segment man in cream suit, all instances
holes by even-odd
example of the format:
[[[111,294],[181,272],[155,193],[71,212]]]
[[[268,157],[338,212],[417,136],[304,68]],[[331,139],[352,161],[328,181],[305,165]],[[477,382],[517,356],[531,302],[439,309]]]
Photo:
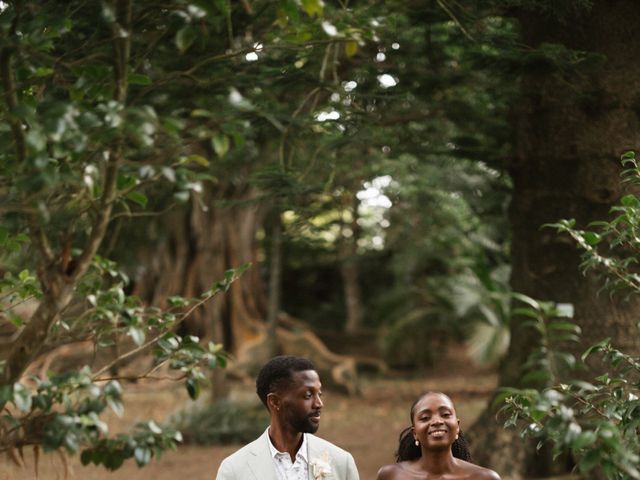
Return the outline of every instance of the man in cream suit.
[[[349,453],[330,443],[313,435],[318,429],[323,405],[320,379],[312,363],[304,358],[289,356],[280,356],[272,359],[261,370],[256,380],[257,394],[270,413],[270,425],[259,438],[223,460],[218,471],[216,480],[359,480],[355,462]]]

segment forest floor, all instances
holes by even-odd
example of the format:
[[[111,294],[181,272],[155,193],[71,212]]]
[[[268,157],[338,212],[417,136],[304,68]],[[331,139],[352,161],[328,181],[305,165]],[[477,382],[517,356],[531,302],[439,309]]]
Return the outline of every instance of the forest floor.
[[[460,346],[452,349],[432,368],[412,377],[366,377],[362,379],[362,396],[350,397],[329,391],[325,392],[323,418],[318,435],[351,452],[355,458],[362,480],[374,480],[379,466],[392,462],[399,432],[409,424],[409,408],[416,396],[424,390],[439,390],[449,394],[456,405],[463,430],[471,425],[485,406],[489,396],[496,384],[497,378],[494,372],[477,368],[467,360]],[[4,457],[0,458],[0,480],[76,480],[175,480],[179,478],[191,480],[212,480],[222,459],[237,449],[239,444],[219,446],[182,446],[176,451],[167,452],[160,459],[141,469],[131,460],[116,472],[109,472],[102,468],[81,466],[78,457],[63,458],[55,453],[39,454],[37,475],[32,451],[24,451],[24,466],[19,467]],[[172,415],[188,407],[189,403],[183,388],[172,385],[147,384],[126,388],[125,400],[126,412],[124,419],[116,419],[115,429],[124,428],[127,424],[151,418],[161,423]],[[242,396],[252,395],[252,386],[244,385],[235,393]]]

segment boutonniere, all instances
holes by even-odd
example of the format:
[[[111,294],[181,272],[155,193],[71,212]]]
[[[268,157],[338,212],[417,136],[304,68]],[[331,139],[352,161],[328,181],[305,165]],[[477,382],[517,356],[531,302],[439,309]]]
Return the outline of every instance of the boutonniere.
[[[329,462],[329,457],[326,451],[321,458],[312,459],[310,463],[311,471],[314,480],[322,480],[331,477],[332,473],[331,469],[331,465]]]

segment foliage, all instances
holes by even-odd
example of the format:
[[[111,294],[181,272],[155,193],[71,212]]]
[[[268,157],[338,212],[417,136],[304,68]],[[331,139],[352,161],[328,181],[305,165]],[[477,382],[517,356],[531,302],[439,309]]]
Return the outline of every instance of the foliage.
[[[286,249],[284,277],[289,294],[283,299],[286,309],[322,328],[342,324],[341,295],[326,284],[339,282],[339,266],[348,261],[358,266],[363,294],[366,327],[385,326],[381,337],[401,347],[414,327],[424,330],[436,329],[444,336],[466,330],[453,306],[455,285],[447,280],[485,262],[490,270],[506,262],[507,246],[504,223],[509,191],[509,180],[501,173],[509,131],[503,115],[514,92],[511,81],[504,83],[495,71],[501,53],[497,45],[513,35],[513,25],[479,7],[465,7],[463,17],[436,4],[424,4],[417,10],[404,2],[386,2],[375,7],[374,36],[352,56],[340,57],[329,86],[331,94],[324,105],[316,110],[327,119],[315,125],[325,133],[314,138],[305,137],[305,147],[298,150],[326,168],[305,178],[309,185],[316,181],[323,188],[308,191],[285,211]],[[361,25],[369,14],[364,2],[350,7]],[[397,360],[396,348],[389,345],[389,360]],[[321,309],[308,304],[307,297],[317,300]],[[378,201],[377,211],[373,215],[370,206]],[[463,27],[451,18],[463,18]],[[472,32],[473,42],[464,34]]]
[[[197,337],[177,335],[176,328],[200,306],[227,289],[249,266],[229,270],[222,279],[211,281],[211,288],[195,298],[169,297],[165,309],[146,305],[131,294],[132,281],[109,256],[123,220],[156,215],[173,205],[191,202],[198,208],[208,208],[199,202],[199,193],[215,182],[219,167],[248,141],[243,115],[249,110],[278,124],[260,109],[259,100],[245,98],[223,78],[256,47],[252,43],[236,45],[232,34],[211,54],[206,44],[229,32],[230,21],[245,15],[243,6],[182,1],[137,3],[126,0],[106,1],[97,6],[85,1],[51,1],[0,1],[0,86],[3,102],[0,108],[0,253],[2,315],[13,325],[11,346],[3,349],[0,361],[0,405],[4,414],[0,424],[0,451],[31,445],[80,451],[83,463],[93,462],[115,470],[129,457],[142,465],[181,439],[177,432],[146,422],[126,435],[111,436],[101,416],[108,407],[122,415],[121,380],[147,378],[166,366],[184,384],[190,396],[196,398],[206,377],[204,367],[224,366],[226,357],[218,343],[202,344]],[[255,20],[256,30],[278,40],[268,31],[302,35],[292,39],[296,49],[321,31],[321,2],[309,1],[300,6],[285,1],[267,5],[266,27]],[[93,343],[96,362],[74,373],[53,371],[34,374],[37,357],[60,346],[84,340]],[[205,107],[187,109],[189,96],[204,92],[233,109],[236,115],[214,117]],[[153,365],[129,376],[120,376],[119,365],[151,350]],[[224,62],[215,92],[198,76],[206,66]]]
[[[615,348],[607,338],[588,348],[578,361],[563,349],[563,341],[578,341],[579,328],[573,324],[557,320],[553,305],[529,301],[530,309],[521,309],[519,313],[535,318],[530,324],[536,328],[542,341],[526,366],[529,380],[542,381],[547,388],[527,389],[507,389],[499,399],[507,398],[504,410],[511,415],[506,424],[511,425],[524,421],[523,434],[551,442],[555,453],[571,452],[581,473],[588,475],[596,472],[608,479],[640,478],[640,374],[640,359],[626,354]],[[613,219],[590,223],[591,230],[578,230],[574,220],[563,220],[551,226],[561,232],[569,234],[583,251],[581,268],[585,271],[596,270],[604,277],[604,287],[613,293],[627,291],[630,295],[640,293],[640,286],[635,268],[639,252],[636,232],[640,213],[640,202],[633,193],[622,197],[619,205],[612,207]],[[629,152],[622,156],[622,164],[629,167],[622,172],[623,181],[636,186],[640,181],[640,173],[633,153]],[[576,376],[577,367],[589,369]],[[567,381],[572,375],[580,379]]]
[[[621,197],[620,204],[611,208],[612,219],[592,222],[589,226],[592,230],[581,230],[576,228],[576,223],[574,219],[563,220],[555,224],[549,225],[561,233],[566,233],[571,236],[583,252],[582,257],[581,269],[585,272],[592,270],[600,274],[603,281],[603,288],[613,293],[622,291],[631,294],[640,292],[640,276],[638,272],[638,253],[640,249],[639,233],[640,227],[640,199],[633,192]],[[622,157],[622,164],[626,167],[621,174],[623,182],[633,186],[640,185],[640,173],[634,152],[627,152]]]
[[[86,366],[76,373],[49,373],[43,376],[30,375],[21,381],[0,387],[0,401],[7,405],[2,424],[2,447],[7,450],[21,445],[42,444],[45,450],[63,448],[72,453],[82,450],[82,463],[102,464],[109,469],[119,468],[125,459],[133,457],[141,467],[167,448],[174,448],[181,439],[181,433],[171,428],[163,428],[150,421],[135,425],[130,433],[110,437],[108,425],[100,418],[108,407],[120,417],[124,411],[121,383],[109,374],[115,366],[140,353],[151,350],[154,364],[135,375],[120,378],[126,380],[147,378],[154,379],[154,373],[166,366],[176,381],[183,381],[190,397],[196,400],[206,379],[203,369],[226,366],[226,356],[220,344],[201,345],[197,337],[174,334],[174,328],[201,305],[229,287],[247,267],[233,271],[229,271],[227,277],[199,298],[189,299],[174,296],[168,300],[172,307],[164,310],[142,306],[134,297],[124,295],[121,288],[97,289],[94,294],[88,295],[90,304],[77,319],[66,318],[53,328],[48,340],[53,343],[88,338],[96,343],[96,348],[110,347],[116,339],[125,335],[131,337],[134,347],[95,371]]]
[[[476,320],[471,324],[472,332],[468,338],[469,354],[473,361],[480,365],[495,365],[505,356],[510,340],[510,324],[512,295],[508,284],[510,269],[506,264],[489,271],[481,270],[477,273],[469,273],[456,282],[454,289],[454,297],[455,307],[459,316]]]
[[[197,407],[181,412],[170,421],[171,425],[182,433],[185,443],[204,445],[238,443],[244,443],[254,440],[264,431],[269,422],[268,414],[262,404],[236,402],[229,400],[221,400],[201,407]]]
[[[504,426],[520,426],[523,436],[529,436],[539,440],[538,449],[546,442],[551,442],[555,456],[569,451],[576,462],[576,468],[587,477],[598,472],[608,479],[640,478],[640,437],[638,427],[640,423],[640,359],[626,355],[613,347],[607,339],[588,348],[577,363],[572,355],[561,350],[562,340],[577,341],[579,329],[574,323],[553,319],[555,312],[551,305],[539,305],[535,308],[524,309],[520,312],[538,317],[532,324],[545,340],[526,365],[528,381],[539,385],[541,380],[548,388],[513,389],[507,388],[496,399],[496,403],[504,400],[503,413],[510,415]],[[559,383],[561,378],[567,378],[567,373],[578,367],[585,368],[587,359],[598,361],[598,368],[588,371],[587,375],[594,378],[589,382],[577,379]],[[565,373],[560,376],[561,368]]]

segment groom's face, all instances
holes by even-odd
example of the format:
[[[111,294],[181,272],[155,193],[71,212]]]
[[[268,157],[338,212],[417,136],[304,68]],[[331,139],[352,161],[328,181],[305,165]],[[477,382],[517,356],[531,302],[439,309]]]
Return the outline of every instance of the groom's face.
[[[323,403],[321,399],[322,394],[320,380],[316,371],[312,370],[306,370],[292,373],[293,382],[282,394],[282,416],[284,423],[297,432],[310,433],[314,433],[318,430]]]

